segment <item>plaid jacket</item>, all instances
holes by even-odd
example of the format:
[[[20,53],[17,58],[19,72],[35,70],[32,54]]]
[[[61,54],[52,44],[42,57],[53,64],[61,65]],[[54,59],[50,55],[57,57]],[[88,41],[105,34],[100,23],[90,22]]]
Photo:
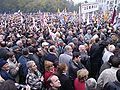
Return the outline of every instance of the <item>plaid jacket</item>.
[[[37,75],[33,73],[29,72],[28,73],[26,79],[26,84],[30,85],[31,89],[36,90],[38,90],[42,88],[42,83]]]

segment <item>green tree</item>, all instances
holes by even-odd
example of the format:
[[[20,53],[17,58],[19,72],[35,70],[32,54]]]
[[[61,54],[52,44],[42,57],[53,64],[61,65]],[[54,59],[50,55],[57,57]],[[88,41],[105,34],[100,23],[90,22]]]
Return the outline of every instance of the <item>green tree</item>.
[[[0,0],[0,13],[9,12],[14,12],[20,10],[24,12],[35,12],[39,10],[43,11],[44,12],[57,12],[57,11],[59,7],[60,11],[64,10],[65,8],[69,11],[73,11],[78,8],[77,7],[76,5],[75,7],[73,2],[70,2],[66,0]]]

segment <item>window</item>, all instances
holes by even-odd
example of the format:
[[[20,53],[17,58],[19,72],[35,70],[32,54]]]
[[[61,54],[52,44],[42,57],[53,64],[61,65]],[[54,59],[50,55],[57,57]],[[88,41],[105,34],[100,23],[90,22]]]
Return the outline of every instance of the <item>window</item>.
[[[95,8],[93,6],[92,4],[92,8]]]
[[[87,8],[88,10],[88,5]]]
[[[117,0],[115,0],[115,4],[117,4]]]
[[[89,6],[89,9],[91,9],[91,6]]]

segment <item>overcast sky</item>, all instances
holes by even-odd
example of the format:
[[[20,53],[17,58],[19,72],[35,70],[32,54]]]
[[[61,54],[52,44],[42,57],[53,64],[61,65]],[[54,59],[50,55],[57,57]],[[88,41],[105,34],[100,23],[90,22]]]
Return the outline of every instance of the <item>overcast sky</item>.
[[[85,0],[72,0],[76,3],[75,4],[77,3],[87,1]],[[86,0],[89,2],[95,2],[97,0]]]

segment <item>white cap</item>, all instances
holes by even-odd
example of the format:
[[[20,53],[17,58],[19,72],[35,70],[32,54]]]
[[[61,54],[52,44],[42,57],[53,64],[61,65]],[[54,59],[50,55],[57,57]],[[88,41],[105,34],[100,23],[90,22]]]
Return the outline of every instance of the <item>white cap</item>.
[[[43,42],[42,45],[42,47],[49,45],[49,43],[47,42]]]
[[[115,46],[113,45],[109,45],[108,48],[109,51],[112,52],[115,50]]]
[[[100,37],[96,34],[92,37],[92,39],[96,39]]]

